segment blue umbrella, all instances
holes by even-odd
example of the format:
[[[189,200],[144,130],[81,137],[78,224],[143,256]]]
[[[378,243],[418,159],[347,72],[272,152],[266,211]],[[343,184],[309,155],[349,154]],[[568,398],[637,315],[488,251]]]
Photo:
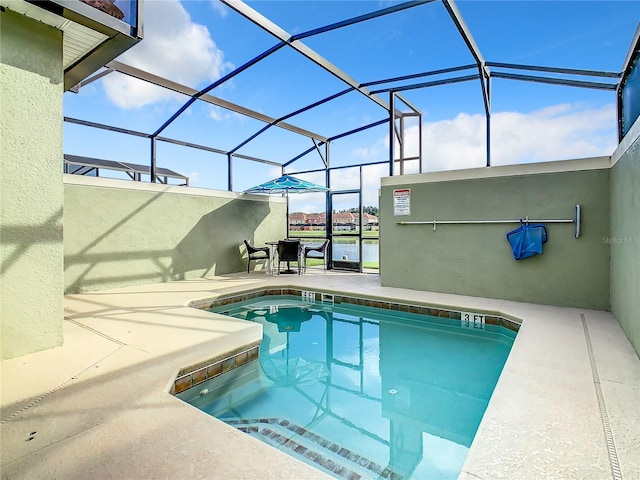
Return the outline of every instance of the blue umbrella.
[[[278,178],[256,186],[244,191],[244,193],[271,194],[296,193],[327,192],[329,189],[323,186],[309,182],[286,174]]]
[[[244,191],[244,193],[263,194],[284,194],[288,197],[289,192],[298,193],[327,192],[329,188],[285,174],[278,178],[256,186]],[[286,208],[286,218],[289,219],[289,203],[287,197]],[[284,273],[295,273],[289,267]],[[288,228],[286,234],[288,239],[289,232]]]

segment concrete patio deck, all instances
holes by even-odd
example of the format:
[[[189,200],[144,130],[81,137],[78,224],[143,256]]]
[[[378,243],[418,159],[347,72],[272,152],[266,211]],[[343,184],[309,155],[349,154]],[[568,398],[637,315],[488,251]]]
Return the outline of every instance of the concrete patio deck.
[[[303,287],[466,310],[489,312],[519,318],[523,323],[473,443],[459,479],[467,480],[524,479],[640,479],[640,361],[613,317],[609,313],[382,287],[378,275],[331,272],[324,274],[310,271],[307,275],[272,277],[259,273],[226,275],[213,278],[139,286],[67,296],[65,300],[64,346],[2,362],[1,423],[1,471],[3,479],[65,478],[136,479],[164,478],[285,479],[329,479],[325,474],[290,457],[185,404],[167,393],[179,369],[261,339],[261,326],[187,307],[188,302],[261,287]]]

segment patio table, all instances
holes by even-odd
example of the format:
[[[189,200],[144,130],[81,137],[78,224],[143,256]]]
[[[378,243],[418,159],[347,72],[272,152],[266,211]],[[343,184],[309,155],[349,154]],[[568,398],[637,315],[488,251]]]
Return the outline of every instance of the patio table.
[[[270,241],[264,243],[270,247],[270,269],[269,274],[272,275],[274,274],[274,262],[276,258],[277,254],[277,247],[280,240]],[[305,247],[315,245],[311,242],[303,242],[302,240],[300,241],[302,248],[302,261],[306,262],[306,251]],[[293,273],[294,271],[290,269],[289,261],[287,264],[287,270],[280,273]],[[297,240],[299,239],[286,238],[285,240]],[[301,270],[304,272],[304,269]]]

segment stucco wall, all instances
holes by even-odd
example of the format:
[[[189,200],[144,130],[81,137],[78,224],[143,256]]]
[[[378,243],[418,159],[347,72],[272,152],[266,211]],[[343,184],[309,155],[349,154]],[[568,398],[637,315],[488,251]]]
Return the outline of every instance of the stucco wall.
[[[620,157],[611,170],[611,233],[609,241],[611,252],[611,310],[637,352],[640,354],[640,189],[640,121],[637,121],[619,148]]]
[[[62,55],[62,33],[57,30],[9,11],[0,12],[0,247],[1,275],[0,279],[1,357],[5,359],[56,346],[62,344],[63,300],[63,268],[62,221],[63,211],[62,160],[62,106],[63,84]]]
[[[609,235],[609,181],[608,158],[591,161],[558,162],[554,165],[495,167],[464,172],[449,172],[443,175],[429,174],[384,179],[381,191],[381,277],[383,285],[423,290],[564,306],[576,306],[605,310],[609,308],[609,248],[601,239]],[[436,232],[431,225],[397,225],[397,221],[463,220],[490,220],[517,219],[528,216],[532,219],[573,219],[574,204],[581,204],[583,216],[581,237],[575,239],[573,224],[547,224],[548,241],[544,246],[543,254],[519,261],[514,260],[505,234],[518,224],[438,225]],[[394,216],[393,189],[409,188],[411,192],[411,216]]]
[[[245,238],[258,244],[284,237],[286,206],[283,199],[193,188],[154,185],[128,181],[65,175],[65,213],[64,218],[65,240],[64,248],[65,292],[72,293],[137,284],[186,279],[237,272],[246,271],[243,242]],[[258,264],[258,268],[264,268],[264,264]],[[257,267],[252,261],[252,269]]]

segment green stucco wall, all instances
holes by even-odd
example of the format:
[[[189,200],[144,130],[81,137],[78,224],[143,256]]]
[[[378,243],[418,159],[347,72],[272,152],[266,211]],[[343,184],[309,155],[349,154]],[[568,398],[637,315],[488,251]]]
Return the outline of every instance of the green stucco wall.
[[[246,260],[243,242],[245,238],[258,244],[284,237],[286,206],[282,199],[218,192],[181,187],[169,187],[106,179],[82,179],[68,174],[65,178],[65,213],[64,218],[65,240],[65,292],[71,293],[138,284],[187,279],[246,271]]]
[[[640,356],[640,164],[640,128],[635,128],[636,139],[613,167],[611,173],[611,233],[609,243],[611,250],[611,310],[637,352]],[[636,127],[640,127],[640,123],[636,122]]]
[[[63,314],[63,241],[62,234],[63,198],[62,171],[62,97],[63,93],[62,36],[60,31],[11,12],[0,12],[0,256],[1,268],[0,285],[1,357],[5,359],[61,345]]]
[[[609,235],[609,170],[604,169],[520,175],[388,185],[381,188],[381,279],[383,285],[413,289],[554,305],[582,307],[605,310],[609,308],[609,248],[601,239]],[[466,220],[491,220],[516,219],[528,216],[532,219],[573,219],[574,204],[581,204],[583,216],[581,237],[575,239],[573,224],[548,224],[548,241],[544,246],[543,254],[519,261],[515,261],[505,235],[518,224],[438,225],[436,232],[431,225],[397,225],[397,221]],[[394,216],[393,189],[411,188],[411,216]]]

